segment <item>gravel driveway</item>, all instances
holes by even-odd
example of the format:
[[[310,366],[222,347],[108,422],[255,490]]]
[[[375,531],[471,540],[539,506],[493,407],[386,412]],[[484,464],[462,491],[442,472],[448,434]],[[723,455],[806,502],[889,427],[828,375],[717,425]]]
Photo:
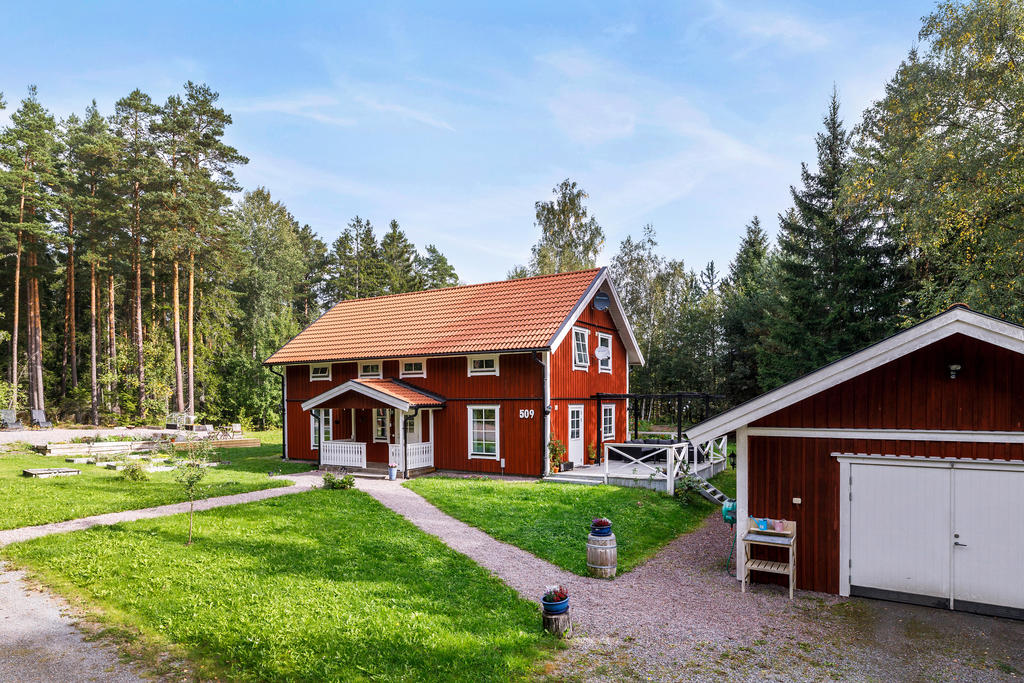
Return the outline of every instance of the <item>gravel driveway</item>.
[[[611,582],[577,576],[454,519],[396,482],[362,479],[356,485],[420,527],[486,567],[528,599],[538,600],[546,585],[561,583],[570,589],[575,635],[547,671],[554,680],[694,680],[727,679],[735,681],[792,680],[1010,680],[1024,673],[1024,623],[898,604],[800,592],[792,603],[781,587],[758,585],[745,594],[724,568],[731,543],[731,531],[715,513],[700,530],[674,540],[650,561]]]

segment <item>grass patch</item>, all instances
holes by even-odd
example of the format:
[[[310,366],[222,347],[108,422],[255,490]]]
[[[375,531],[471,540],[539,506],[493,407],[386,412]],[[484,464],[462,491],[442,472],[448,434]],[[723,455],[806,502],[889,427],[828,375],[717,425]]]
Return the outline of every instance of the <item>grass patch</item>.
[[[711,478],[709,482],[729,497],[735,500],[737,491],[736,478],[736,470],[729,468]]]
[[[195,677],[249,680],[506,680],[527,677],[553,641],[542,633],[538,606],[523,599],[487,571],[357,490],[315,491],[199,513],[194,546],[184,547],[188,517],[180,515],[40,538],[6,547],[2,554],[60,592],[97,607],[106,627],[138,632],[143,640],[173,648],[179,645],[198,666]]]
[[[649,558],[674,537],[695,530],[716,506],[702,499],[685,502],[648,489],[574,485],[543,482],[514,482],[486,479],[464,479],[440,477],[421,477],[404,484],[450,515],[482,530],[495,538],[507,542],[576,574],[587,575],[585,545],[591,519],[601,516],[611,519],[617,540],[619,573],[629,571]]]
[[[149,473],[149,481],[125,481],[121,473],[88,464],[68,465],[81,470],[78,476],[41,479],[21,476],[24,469],[65,466],[64,457],[45,456],[32,452],[22,443],[0,452],[0,530],[62,521],[99,514],[137,509],[185,501],[181,488],[173,479],[174,471]],[[281,462],[280,431],[253,434],[263,440],[264,445],[258,448],[217,450],[217,456],[231,463],[210,469],[200,488],[199,498],[228,495],[287,485],[284,481],[269,479],[268,472],[295,473],[309,470],[309,464]]]

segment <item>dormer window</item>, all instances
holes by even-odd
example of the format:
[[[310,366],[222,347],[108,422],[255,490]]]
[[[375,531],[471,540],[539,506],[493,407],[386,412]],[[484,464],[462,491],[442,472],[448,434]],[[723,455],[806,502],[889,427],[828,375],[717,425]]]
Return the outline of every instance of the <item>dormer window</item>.
[[[310,381],[322,381],[331,379],[331,364],[323,364],[321,365],[310,365]]]
[[[499,363],[497,354],[492,355],[468,356],[468,376],[474,376],[499,375]]]
[[[360,362],[359,364],[358,377],[362,379],[365,378],[382,378],[382,363],[379,361],[370,361],[368,362]]]
[[[412,359],[405,359],[400,361],[400,378],[413,377],[418,377],[422,378],[426,377],[426,361],[422,358],[416,358]]]

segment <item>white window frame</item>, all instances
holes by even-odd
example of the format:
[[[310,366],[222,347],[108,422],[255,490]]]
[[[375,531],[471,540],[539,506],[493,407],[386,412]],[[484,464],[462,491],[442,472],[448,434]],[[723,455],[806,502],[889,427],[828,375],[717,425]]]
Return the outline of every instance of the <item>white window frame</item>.
[[[602,440],[615,440],[615,421],[616,415],[615,404],[602,404],[602,420],[601,424],[602,432]],[[611,418],[610,431],[607,430],[608,424],[605,418],[609,413]]]
[[[494,404],[467,405],[467,432],[468,446],[467,451],[469,459],[499,460],[501,448],[500,445],[500,405]],[[473,410],[494,410],[495,438],[495,451],[493,454],[481,453],[474,453],[473,446]]]
[[[600,373],[613,373],[612,363],[613,338],[611,334],[598,332],[597,335],[597,348],[602,348],[602,341],[607,341],[607,346],[609,353],[608,359],[598,359],[598,369]]]
[[[399,359],[399,374],[400,378],[412,377],[427,378],[427,364],[425,358],[406,358],[404,359]],[[418,371],[406,371],[405,366],[406,363],[422,363],[422,368]]]
[[[309,376],[310,381],[328,381],[332,379],[332,365],[328,363],[329,364],[313,364],[309,365]],[[327,371],[326,376],[314,376],[314,369],[321,369],[326,367]]]
[[[372,429],[373,443],[390,443],[391,427],[392,420],[388,409],[375,408],[372,416],[373,420]],[[385,427],[383,436],[378,431],[378,412],[383,414],[385,418],[384,427]]]
[[[471,377],[478,376],[500,376],[499,361],[499,354],[486,354],[484,355],[477,355],[467,356],[467,376]],[[493,360],[494,367],[484,369],[474,370],[473,365],[473,360],[489,360]]]
[[[372,360],[370,361],[361,361],[357,363],[358,373],[358,378],[362,379],[367,378],[383,378],[383,362],[378,360]],[[367,365],[376,365],[378,369],[377,369],[376,373],[365,373],[363,368]]]
[[[324,440],[329,441],[333,440],[333,420],[332,409],[314,409],[310,411],[310,426],[311,446],[312,450],[319,450],[321,432],[325,438]],[[324,416],[326,413],[326,423],[324,423]],[[321,428],[319,433],[317,429],[318,425]],[[316,414],[319,414],[319,422],[316,415]]]
[[[580,370],[585,371],[589,370],[590,361],[589,340],[589,330],[581,327],[572,327],[572,364],[573,370]],[[577,336],[581,334],[584,344],[583,362],[580,362],[577,346]]]

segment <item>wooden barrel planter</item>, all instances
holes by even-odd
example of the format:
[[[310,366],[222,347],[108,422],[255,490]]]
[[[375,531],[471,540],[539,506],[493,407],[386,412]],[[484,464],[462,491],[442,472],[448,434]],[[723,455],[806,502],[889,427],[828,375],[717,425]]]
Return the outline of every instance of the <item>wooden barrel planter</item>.
[[[592,527],[587,542],[587,566],[591,575],[600,578],[614,578],[617,568],[617,543],[615,535],[611,531],[609,526],[604,528]]]

